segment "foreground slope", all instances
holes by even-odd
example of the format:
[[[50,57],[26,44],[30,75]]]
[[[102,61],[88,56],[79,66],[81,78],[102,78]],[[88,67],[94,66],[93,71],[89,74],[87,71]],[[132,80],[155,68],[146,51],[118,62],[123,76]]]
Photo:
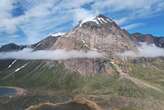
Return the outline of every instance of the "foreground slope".
[[[131,79],[124,77],[119,76],[118,72],[113,65],[113,74],[109,75],[105,74],[97,74],[93,76],[82,76],[76,73],[72,73],[67,70],[63,69],[63,66],[55,66],[53,61],[53,65],[51,68],[43,63],[39,65],[40,61],[30,62],[25,68],[13,74],[12,76],[2,80],[0,80],[4,82],[0,85],[12,86],[16,86],[26,88],[30,93],[28,96],[6,99],[5,98],[6,102],[4,102],[4,98],[1,98],[1,102],[0,107],[5,109],[10,110],[17,107],[18,108],[26,108],[29,106],[37,104],[46,102],[57,103],[70,101],[73,97],[77,96],[84,97],[95,102],[102,108],[105,110],[108,110],[109,108],[119,110],[162,110],[164,101],[164,87],[163,83],[164,77],[164,60],[160,59],[149,59],[151,60],[140,59],[136,60],[139,62],[134,61],[130,61],[125,64],[119,66],[121,67],[126,67],[129,72],[128,73]],[[16,70],[13,66],[9,71]],[[17,61],[16,67],[18,63],[22,62],[24,61]],[[31,69],[35,67],[35,70]]]

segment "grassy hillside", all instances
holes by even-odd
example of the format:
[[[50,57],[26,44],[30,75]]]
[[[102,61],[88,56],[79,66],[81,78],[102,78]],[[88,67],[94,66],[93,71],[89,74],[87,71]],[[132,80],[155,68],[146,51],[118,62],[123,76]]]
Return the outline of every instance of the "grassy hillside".
[[[92,96],[92,100],[93,99],[105,107],[107,106],[111,106],[117,110],[162,110],[164,101],[164,60],[160,59],[157,59],[149,61],[138,61],[140,62],[129,61],[123,64],[117,65],[121,68],[126,68],[128,72],[130,78],[122,77],[119,76],[113,65],[113,74],[109,75],[105,74],[100,74],[84,76],[79,75],[79,74],[66,69],[63,65],[55,62],[47,62],[47,63],[40,61],[18,61],[10,68],[5,68],[1,69],[0,78],[1,86],[16,86],[25,88],[38,95],[39,99],[42,95],[46,95],[48,94],[54,96],[58,93],[64,94],[69,96],[73,96],[80,95],[89,98]],[[26,64],[26,66],[18,71],[14,71],[18,68]],[[30,97],[27,97],[21,100],[29,100]],[[32,100],[32,102],[37,100],[37,98]],[[12,102],[13,100],[10,102],[8,104]],[[125,107],[125,103],[127,104]],[[14,100],[17,101],[19,100]]]

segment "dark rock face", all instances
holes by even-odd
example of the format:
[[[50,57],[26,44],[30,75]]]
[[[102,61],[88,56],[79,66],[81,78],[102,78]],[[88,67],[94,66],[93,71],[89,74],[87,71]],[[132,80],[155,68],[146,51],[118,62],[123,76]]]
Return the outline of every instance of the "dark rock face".
[[[161,38],[154,38],[154,43],[158,46],[164,48],[164,37],[159,37]]]
[[[150,34],[145,34],[137,33],[133,33],[135,34],[131,34],[131,40],[132,40],[136,42],[144,42],[150,44],[154,44],[159,47],[164,48],[164,37],[157,37]]]
[[[59,37],[61,36],[54,37],[50,36],[42,40],[37,43],[30,45],[19,45],[12,43],[4,45],[0,48],[0,52],[16,51],[18,51],[28,47],[31,48],[33,48],[35,50],[43,50],[50,49],[58,38]]]
[[[2,70],[8,67],[13,61],[14,60],[7,60],[3,59],[5,60],[0,60],[0,70]]]
[[[22,50],[22,49],[26,47],[26,46],[19,45],[12,43],[4,45],[0,48],[0,52],[14,51]]]
[[[50,49],[56,41],[58,38],[59,37],[61,36],[54,37],[50,36],[46,38],[37,43],[32,45],[31,47],[35,50],[43,50]]]
[[[115,53],[122,52],[129,50],[137,51],[136,50],[136,49],[135,43],[141,42],[145,42],[150,44],[154,44],[159,47],[164,47],[164,38],[160,37],[155,37],[151,35],[138,33],[130,34],[125,30],[122,29],[111,19],[102,15],[98,15],[93,19],[89,21],[84,22],[80,22],[73,30],[63,35],[60,35],[56,36],[50,35],[46,38],[35,44],[27,46],[20,46],[15,44],[11,44],[5,45],[0,48],[0,51],[15,51],[20,50],[27,47],[30,47],[34,49],[34,51],[39,50],[53,50],[57,49],[74,50],[78,50],[87,52],[88,51],[95,50],[106,55],[109,59],[118,59]],[[83,74],[102,73],[108,73],[112,71],[111,68],[110,70],[111,66],[104,58],[99,58],[89,59],[85,58],[81,59],[75,58],[77,59],[72,59],[60,61],[56,61],[61,64],[63,64],[66,68]]]

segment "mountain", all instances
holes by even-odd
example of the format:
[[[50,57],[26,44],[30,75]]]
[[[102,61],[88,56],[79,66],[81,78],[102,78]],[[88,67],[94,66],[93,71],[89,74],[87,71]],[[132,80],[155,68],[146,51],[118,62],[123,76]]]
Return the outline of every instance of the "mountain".
[[[35,50],[43,50],[50,49],[59,37],[62,37],[59,35],[60,36],[55,36],[49,35],[48,37],[40,41],[39,42],[32,45],[30,47],[34,49]]]
[[[20,45],[18,45],[14,43],[10,43],[5,45],[4,44],[1,48],[0,46],[0,52],[14,51],[23,50],[21,49],[26,48],[26,46]]]
[[[71,32],[66,33],[63,37],[59,37],[51,48],[51,49],[55,49],[78,50],[88,51],[92,50],[96,50],[101,53],[105,53],[106,55],[111,57],[115,57],[115,53],[120,52],[122,52],[126,50],[133,50],[136,48],[135,47],[129,37],[131,37],[126,33],[112,20],[102,15],[100,15],[88,21],[82,22],[77,25]],[[82,74],[102,73],[106,73],[109,72],[108,68],[109,64],[105,64],[106,60],[106,59],[72,59],[65,61],[61,61],[68,69],[72,69],[72,70],[80,72]]]
[[[157,47],[164,48],[164,37],[160,37],[154,36],[150,34],[135,33],[134,33],[132,34],[131,35],[131,39],[136,42],[144,42],[149,44],[153,44],[157,46]]]
[[[102,15],[99,15],[94,18],[88,21],[82,22],[84,21],[81,22],[70,32],[62,34],[61,33],[53,34],[48,35],[48,37],[35,44],[33,44],[26,47],[30,47],[34,49],[34,51],[39,50],[49,50],[64,49],[68,51],[69,50],[75,50],[88,52],[89,51],[99,51],[97,52],[102,53],[106,56],[103,57],[107,57],[117,59],[117,58],[115,54],[119,52],[122,52],[128,50],[136,50],[135,46],[131,40],[129,35],[126,31],[121,29],[113,20]],[[58,61],[58,63],[63,64],[66,68],[80,73],[81,74],[91,74],[102,73],[106,73],[110,74],[112,70],[110,64],[107,63],[109,59],[103,58],[88,59],[86,58],[76,58],[78,59],[73,59]]]
[[[82,104],[86,106],[92,104],[97,107],[98,103],[98,110],[148,110],[162,110],[164,107],[164,87],[163,83],[164,79],[164,58],[146,58],[122,59],[115,54],[129,50],[137,52],[136,44],[139,42],[144,42],[154,44],[160,47],[163,47],[163,38],[157,38],[153,36],[138,33],[130,34],[125,30],[120,28],[112,19],[102,15],[99,15],[89,20],[82,21],[68,33],[56,33],[50,34],[44,39],[34,44],[22,46],[14,44],[9,44],[1,47],[0,50],[2,52],[22,50],[27,47],[33,49],[33,51],[44,50],[50,50],[63,49],[67,51],[75,50],[85,52],[95,51],[101,53],[104,57],[96,58],[74,58],[63,60],[29,60],[7,59],[0,60],[0,86],[6,86],[21,87],[29,91],[29,94],[21,97],[12,97],[10,98],[6,97],[0,98],[0,107],[4,110],[11,110],[14,108],[22,110],[28,108],[27,110],[44,109],[44,107],[49,108],[63,107],[63,109],[69,107],[77,107],[77,105],[72,103]],[[78,96],[83,97],[75,101],[77,95]],[[44,102],[50,102],[48,104]],[[87,110],[89,110],[90,106]]]
[[[31,48],[35,50],[43,50],[50,49],[58,38],[58,37],[62,37],[61,36],[65,34],[63,33],[56,33],[54,34],[50,34],[44,39],[34,44],[28,45],[18,45],[14,43],[10,43],[2,46],[0,48],[0,52],[16,51],[23,50],[21,49],[27,48]]]
[[[115,22],[108,18],[102,15],[99,15],[90,21],[86,21],[81,23],[73,29],[73,30],[62,37],[59,38],[56,42],[52,48],[55,49],[61,48],[71,50],[69,49],[86,50],[97,50],[102,52],[114,54],[114,53],[132,49],[134,48],[134,46],[131,41],[128,34],[123,31]],[[120,43],[117,43],[118,42]]]

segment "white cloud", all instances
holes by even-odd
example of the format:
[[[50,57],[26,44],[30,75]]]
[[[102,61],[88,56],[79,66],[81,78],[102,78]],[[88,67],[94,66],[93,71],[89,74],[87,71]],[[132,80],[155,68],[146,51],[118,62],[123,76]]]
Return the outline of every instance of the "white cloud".
[[[153,44],[151,44],[141,43],[140,46],[136,47],[138,48],[138,52],[131,51],[127,51],[123,53],[119,54],[118,55],[122,57],[164,57],[164,49],[162,48],[160,48],[156,46]]]
[[[164,1],[162,0],[123,0],[125,1],[119,0],[70,0],[36,0],[1,0],[0,7],[0,32],[6,32],[10,34],[13,33],[14,35],[17,30],[17,27],[23,31],[28,37],[28,43],[36,42],[38,40],[51,30],[57,31],[59,30],[63,31],[66,27],[60,27],[65,23],[73,21],[74,25],[78,23],[79,20],[85,19],[86,20],[100,13],[112,13],[121,14],[116,12],[122,11],[126,13],[121,16],[116,20],[120,25],[124,25],[138,18],[140,18],[152,16],[157,13],[164,10]],[[25,10],[24,14],[17,17],[13,17],[11,14],[11,10],[13,9],[13,3],[15,3],[19,1],[20,2],[22,6]],[[81,8],[86,4],[88,4],[91,3],[89,9]],[[130,23],[134,25],[128,26],[126,27],[128,28],[133,28],[137,26],[135,23]],[[72,27],[67,27],[70,28]]]
[[[16,59],[33,60],[64,60],[76,58],[101,58],[102,56],[103,55],[95,51],[89,51],[87,52],[74,50],[68,51],[60,49],[52,51],[48,50],[42,50],[34,51],[31,49],[27,48],[25,49],[20,51],[8,52],[1,52],[0,55],[0,59]]]
[[[92,20],[97,14],[98,13],[94,13],[85,9],[79,8],[77,9],[75,9],[74,12],[74,23],[76,26],[78,22],[81,21],[85,22],[88,21]]]
[[[154,10],[152,6],[155,5],[163,3],[163,0],[123,0],[125,1],[119,0],[105,0],[103,1],[98,1],[93,4],[93,8],[96,9],[102,10],[105,11],[115,11],[128,10],[133,12],[133,11],[135,12],[139,10],[144,10],[142,11],[150,10],[148,11],[156,10],[161,7],[156,7]]]
[[[163,8],[164,1],[162,0],[123,0],[125,1],[119,0],[107,0],[101,1],[97,0],[92,6],[93,10],[99,10],[99,12],[115,14],[116,15],[120,15],[116,20],[117,23],[121,25],[124,25],[131,22],[133,25],[134,21],[133,20],[139,19],[152,17],[157,15],[160,12],[164,11],[164,6]]]
[[[1,0],[0,7],[0,22],[1,20],[0,25],[0,29],[5,30],[9,31],[7,32],[12,32],[16,30],[16,28],[13,22],[8,20],[11,19],[11,13],[13,6],[14,0]]]
[[[133,23],[135,24],[131,24],[121,27],[127,30],[130,30],[136,28],[141,27],[145,24],[141,23]]]
[[[0,16],[1,20],[3,18],[10,17],[10,12],[12,9],[13,0],[1,0],[0,7],[0,14],[1,12]]]
[[[125,23],[127,23],[127,21],[131,18],[129,17],[123,17],[121,18],[113,20],[117,23],[117,24],[122,25]]]

